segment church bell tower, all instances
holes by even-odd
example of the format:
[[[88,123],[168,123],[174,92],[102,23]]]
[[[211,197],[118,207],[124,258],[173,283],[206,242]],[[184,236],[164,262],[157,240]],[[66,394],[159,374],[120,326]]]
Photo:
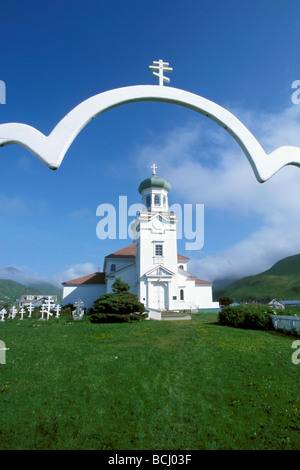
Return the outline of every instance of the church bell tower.
[[[136,255],[137,281],[140,301],[144,303],[146,307],[158,310],[169,310],[177,308],[178,296],[177,273],[178,266],[177,261],[177,245],[176,224],[178,221],[174,213],[169,211],[168,196],[171,186],[166,180],[156,175],[157,166],[153,164],[151,167],[153,171],[152,176],[142,181],[139,187],[139,192],[141,195],[144,208],[140,213],[135,222],[137,236],[136,241]]]

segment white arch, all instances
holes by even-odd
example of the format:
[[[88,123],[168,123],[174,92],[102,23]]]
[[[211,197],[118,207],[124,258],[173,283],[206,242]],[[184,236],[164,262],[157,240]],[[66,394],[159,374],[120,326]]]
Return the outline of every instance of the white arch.
[[[143,101],[158,101],[172,103],[186,107],[198,112],[210,118],[228,131],[241,147],[248,159],[258,181],[263,182],[268,179],[282,167],[289,164],[300,166],[300,149],[296,147],[281,147],[267,155],[259,143],[246,127],[231,113],[222,107],[204,98],[186,91],[170,87],[147,85],[141,85],[115,89],[96,95],[84,101],[67,114],[56,126],[50,134],[46,136],[33,127],[19,123],[8,123],[0,125],[0,146],[11,144],[17,144],[24,147],[40,159],[51,169],[58,169],[68,149],[78,134],[86,125],[90,121],[98,115],[112,108],[128,103]]]

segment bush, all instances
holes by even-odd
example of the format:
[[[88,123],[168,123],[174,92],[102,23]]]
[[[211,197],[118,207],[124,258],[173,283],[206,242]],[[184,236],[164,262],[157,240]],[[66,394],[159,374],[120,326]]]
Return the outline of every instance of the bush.
[[[119,322],[126,322],[143,319],[145,317],[141,314],[146,311],[144,305],[140,302],[135,294],[128,292],[130,286],[117,278],[112,286],[113,293],[106,294],[102,295],[94,302],[91,316],[90,317],[91,322],[96,323]]]
[[[95,313],[106,313],[108,312],[113,314],[126,315],[136,312],[143,313],[145,309],[143,304],[139,302],[136,295],[128,292],[124,293],[114,293],[102,295],[99,299],[94,302],[94,309],[93,309]]]
[[[269,307],[262,309],[262,311],[255,308],[250,308],[245,311],[244,318],[244,322],[243,327],[247,329],[254,329],[267,330],[272,328],[271,314],[274,314],[273,310]]]
[[[219,324],[224,325],[236,327],[240,327],[244,320],[244,306],[224,306],[219,313]]]
[[[107,314],[103,314],[95,313],[90,316],[90,319],[91,323],[118,323],[129,322],[130,320],[130,315]]]
[[[128,315],[122,314],[124,315],[114,314],[105,314],[93,313],[90,317],[90,321],[93,323],[123,323],[123,322],[127,323],[144,319],[147,315],[148,314],[132,314]]]
[[[273,309],[268,306],[262,305],[242,305],[238,306],[231,306],[223,307],[219,314],[219,324],[224,325],[235,327],[249,329],[257,329],[266,330],[272,328],[272,324],[271,315],[275,313]]]

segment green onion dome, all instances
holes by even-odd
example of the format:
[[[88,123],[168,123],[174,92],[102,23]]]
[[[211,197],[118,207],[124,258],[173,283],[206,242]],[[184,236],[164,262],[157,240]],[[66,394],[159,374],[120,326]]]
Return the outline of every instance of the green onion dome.
[[[139,189],[138,189],[140,194],[144,190],[150,188],[160,188],[164,189],[168,192],[170,191],[171,187],[170,183],[163,179],[155,175],[151,177],[144,180],[140,183]]]

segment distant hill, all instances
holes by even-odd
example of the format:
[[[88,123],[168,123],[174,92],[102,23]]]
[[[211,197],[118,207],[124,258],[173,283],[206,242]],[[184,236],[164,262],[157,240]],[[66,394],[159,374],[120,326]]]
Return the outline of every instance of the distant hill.
[[[49,283],[45,282],[36,282],[32,283],[32,282],[27,286],[31,289],[35,290],[35,292],[38,291],[42,293],[43,294],[56,295],[61,296],[62,294],[62,288],[59,288]]]
[[[266,300],[276,298],[279,300],[300,300],[300,254],[282,259],[274,264],[271,268],[264,272],[256,275],[245,277],[230,284],[223,288],[214,290],[214,298],[217,299],[221,296],[228,296],[233,297],[236,301],[257,300]]]
[[[1,279],[0,282],[0,300],[5,300],[9,299],[14,300],[22,295],[27,294],[33,294],[35,293],[35,289],[30,288],[18,282],[10,280],[5,279]]]
[[[6,279],[0,279],[0,300],[14,302],[18,298],[26,294],[35,294],[39,295],[41,294],[58,295],[58,301],[61,302],[62,298],[62,290],[55,286],[51,284],[43,282],[36,282],[27,286],[18,282]]]

